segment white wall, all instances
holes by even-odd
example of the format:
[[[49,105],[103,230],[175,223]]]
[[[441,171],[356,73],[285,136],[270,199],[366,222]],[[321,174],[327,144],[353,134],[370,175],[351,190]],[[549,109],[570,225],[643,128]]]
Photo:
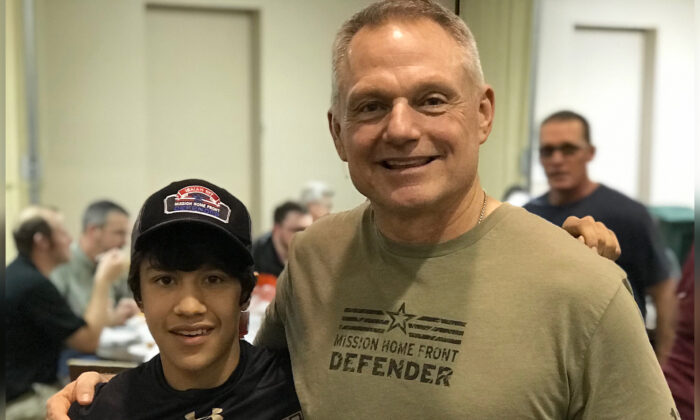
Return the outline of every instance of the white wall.
[[[323,180],[335,190],[334,211],[346,210],[359,204],[365,199],[354,189],[345,165],[337,156],[327,126],[326,113],[330,104],[331,80],[331,49],[333,38],[340,25],[354,13],[372,1],[370,0],[347,0],[339,1],[317,0],[221,0],[217,1],[198,1],[205,4],[223,4],[255,9],[260,11],[261,41],[262,167],[261,227],[265,229],[271,228],[273,208],[286,199],[297,199],[302,186],[309,180]]]
[[[541,0],[540,4],[542,13],[539,34],[534,127],[538,127],[539,122],[558,105],[551,102],[555,92],[563,83],[575,83],[575,81],[557,79],[556,70],[566,66],[558,59],[562,55],[550,54],[553,50],[572,47],[566,41],[566,32],[577,25],[650,29],[656,31],[656,56],[653,64],[655,77],[654,81],[651,129],[651,146],[649,199],[647,204],[693,206],[694,134],[695,103],[693,44],[694,37],[693,0],[593,0],[585,2],[573,0]],[[541,168],[537,167],[533,171],[536,194],[545,189]],[[590,86],[590,95],[596,95],[606,86]],[[585,55],[586,51],[568,52]],[[595,121],[591,121],[593,131],[596,131]],[[610,83],[615,83],[615,79],[611,78]]]
[[[365,0],[326,1],[321,0],[129,0],[37,0],[37,18],[40,153],[44,180],[56,177],[80,182],[62,182],[64,188],[40,191],[42,203],[56,205],[64,210],[71,234],[78,235],[81,212],[88,203],[98,198],[110,198],[125,205],[134,215],[146,195],[162,185],[148,185],[146,169],[152,156],[148,156],[147,87],[145,9],[147,4],[231,9],[255,12],[259,18],[260,52],[260,166],[261,180],[260,211],[253,215],[255,234],[270,228],[274,206],[287,199],[296,199],[303,185],[310,180],[323,180],[336,190],[335,211],[350,209],[364,200],[351,183],[344,163],[336,156],[326,122],[330,93],[332,39],[341,23],[371,1]],[[27,205],[27,180],[18,178],[14,187],[12,213]],[[25,144],[17,138],[12,141],[13,169],[26,153]],[[81,153],[61,153],[67,144]],[[8,258],[14,255],[10,248]]]

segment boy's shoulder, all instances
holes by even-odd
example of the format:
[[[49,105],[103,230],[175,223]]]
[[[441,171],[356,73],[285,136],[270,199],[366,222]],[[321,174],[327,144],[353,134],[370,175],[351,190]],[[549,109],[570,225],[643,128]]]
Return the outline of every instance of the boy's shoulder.
[[[163,390],[157,380],[156,372],[160,365],[160,355],[134,368],[123,371],[114,377],[108,382],[96,385],[93,403],[88,406],[81,406],[77,403],[73,403],[69,411],[69,418],[74,419],[115,419],[122,418],[129,413],[135,411],[140,411],[139,405],[145,404],[154,397],[158,398],[163,396]],[[145,398],[133,398],[141,394]]]
[[[69,412],[70,419],[146,419],[172,417],[177,419],[194,412],[198,416],[216,412],[223,415],[227,413],[237,418],[284,418],[301,412],[294,385],[288,354],[255,347],[245,341],[241,341],[241,355],[238,367],[224,384],[212,389],[195,389],[184,391],[176,391],[168,386],[162,374],[162,367],[159,356],[137,367],[121,373],[107,383],[98,385],[93,404],[84,408],[74,403]]]
[[[289,354],[287,350],[273,350],[253,345],[245,341],[241,340],[241,354],[245,353],[246,358],[240,358],[244,364],[239,382],[241,386],[249,387],[250,391],[254,391],[257,388],[266,388],[270,386],[293,386],[293,379]]]

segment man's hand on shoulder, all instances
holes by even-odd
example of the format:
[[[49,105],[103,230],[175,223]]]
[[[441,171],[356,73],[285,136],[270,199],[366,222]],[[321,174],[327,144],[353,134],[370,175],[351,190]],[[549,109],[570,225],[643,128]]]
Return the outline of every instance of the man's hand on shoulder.
[[[69,420],[68,413],[71,404],[76,401],[82,405],[87,405],[92,402],[95,392],[95,386],[101,382],[107,382],[115,375],[106,375],[95,372],[85,372],[74,381],[65,386],[62,390],[52,396],[47,402],[47,420]]]
[[[621,252],[620,245],[614,232],[606,227],[602,222],[596,221],[590,216],[579,218],[575,216],[569,216],[564,222],[562,228],[592,249],[600,255],[614,261],[620,256]]]

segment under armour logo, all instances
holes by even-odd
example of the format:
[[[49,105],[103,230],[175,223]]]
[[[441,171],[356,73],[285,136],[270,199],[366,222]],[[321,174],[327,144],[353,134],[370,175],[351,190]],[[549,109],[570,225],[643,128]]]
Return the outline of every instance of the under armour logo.
[[[224,417],[219,414],[223,412],[224,411],[220,408],[213,408],[210,415],[203,417],[199,418],[195,418],[195,413],[194,411],[189,413],[185,415],[185,420],[224,420]]]

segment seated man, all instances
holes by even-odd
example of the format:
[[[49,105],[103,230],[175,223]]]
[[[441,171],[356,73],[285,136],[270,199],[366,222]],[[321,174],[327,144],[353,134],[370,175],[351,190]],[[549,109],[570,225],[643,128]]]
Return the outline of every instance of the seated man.
[[[330,213],[333,205],[332,200],[334,192],[326,183],[319,181],[309,181],[304,187],[300,195],[300,203],[308,208],[310,214],[312,214],[313,222]]]
[[[250,217],[244,205],[225,190],[202,180],[186,180],[173,183],[150,196],[146,201],[134,228],[131,261],[128,283],[161,353],[141,366],[117,375],[112,381],[97,388],[94,402],[85,408],[74,403],[69,412],[71,419],[158,419],[173,418],[193,420],[204,418],[301,418],[300,406],[295,391],[288,356],[256,348],[244,341],[239,341],[238,330],[241,311],[247,307],[255,281],[252,256],[248,250],[251,242]]]
[[[313,219],[307,208],[294,201],[286,201],[275,208],[273,217],[274,225],[271,231],[261,236],[252,243],[252,253],[255,265],[255,269],[258,273],[257,283],[253,291],[248,313],[249,319],[243,321],[241,331],[241,338],[247,334],[248,339],[252,341],[261,325],[265,310],[274,297],[277,277],[279,276],[287,262],[290,244],[295,234],[304,230],[313,223]]]
[[[64,344],[73,349],[84,352],[94,352],[98,344],[101,331],[107,320],[107,303],[113,264],[104,264],[97,270],[95,283],[86,309],[82,318],[74,314],[48,277],[53,268],[70,258],[69,246],[71,239],[64,226],[62,217],[56,210],[43,207],[30,207],[21,212],[19,222],[13,233],[19,256],[6,268],[6,341],[7,345],[5,364],[7,384],[6,393],[7,408],[6,415],[8,419],[44,419],[44,402],[56,389],[56,370],[60,351]]]
[[[256,271],[261,274],[267,274],[277,278],[282,271],[288,259],[289,247],[295,233],[305,230],[313,221],[312,217],[307,209],[298,203],[291,201],[287,201],[276,207],[273,215],[274,225],[272,230],[258,238],[252,245],[252,253],[255,263]]]
[[[82,232],[79,239],[71,244],[70,249],[71,257],[68,262],[57,267],[50,275],[51,280],[76,314],[84,314],[94,283],[94,278],[99,261],[108,253],[114,253],[119,256],[123,267],[129,266],[125,256],[120,250],[126,245],[129,228],[129,216],[127,210],[112,201],[102,200],[91,203],[83,213],[82,222]],[[130,294],[126,282],[126,269],[114,272],[113,284],[110,290],[110,303],[108,301],[109,325],[121,325],[130,317],[137,313],[138,309]]]

